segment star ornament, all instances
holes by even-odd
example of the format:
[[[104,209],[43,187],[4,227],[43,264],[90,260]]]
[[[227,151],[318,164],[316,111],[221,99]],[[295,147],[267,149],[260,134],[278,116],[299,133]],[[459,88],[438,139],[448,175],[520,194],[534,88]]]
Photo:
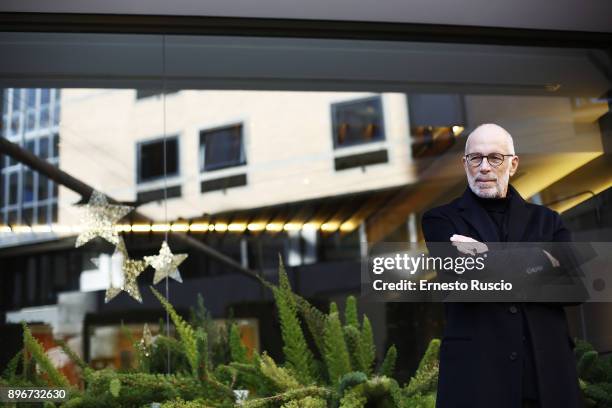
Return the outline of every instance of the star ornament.
[[[177,268],[188,256],[187,254],[173,254],[170,249],[166,241],[163,241],[159,254],[154,256],[145,256],[144,259],[146,263],[155,269],[154,284],[159,283],[163,278],[170,277],[182,283],[182,279]]]
[[[133,210],[133,207],[120,205],[115,205],[109,204],[105,195],[98,191],[94,190],[89,200],[88,204],[77,206],[84,209],[81,219],[82,229],[76,240],[75,247],[80,247],[96,237],[100,237],[114,245],[118,245],[119,241],[119,237],[118,232],[115,228],[115,224],[126,215]]]
[[[122,260],[121,270],[123,277],[123,281],[119,287],[114,286],[112,282],[105,295],[105,303],[107,303],[123,291],[127,292],[132,298],[141,303],[142,303],[142,299],[137,282],[137,277],[145,270],[147,263],[143,260],[135,260],[129,258],[123,239],[120,237],[116,250],[120,252],[123,255]]]

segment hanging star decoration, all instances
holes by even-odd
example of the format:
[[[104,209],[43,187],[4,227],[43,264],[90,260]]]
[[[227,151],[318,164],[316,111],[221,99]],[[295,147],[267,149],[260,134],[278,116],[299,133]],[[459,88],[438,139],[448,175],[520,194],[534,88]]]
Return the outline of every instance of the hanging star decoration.
[[[177,268],[188,256],[187,254],[173,254],[170,249],[166,241],[163,241],[159,254],[154,256],[145,256],[144,259],[147,264],[152,266],[155,270],[154,280],[154,284],[159,283],[163,278],[170,277],[182,283],[182,279]]]
[[[141,303],[142,303],[142,298],[137,283],[137,277],[145,270],[147,263],[143,260],[138,260],[130,259],[127,252],[123,238],[119,236],[119,240],[115,251],[120,253],[122,256],[121,269],[123,280],[119,287],[114,286],[112,282],[105,295],[105,303],[107,303],[123,291],[127,292],[132,298]]]
[[[83,245],[96,237],[100,237],[114,245],[118,245],[119,241],[119,237],[118,232],[115,228],[115,223],[133,210],[133,207],[120,205],[115,205],[109,204],[105,195],[94,189],[87,205],[80,205],[76,206],[85,209],[81,219],[82,229],[76,240],[75,247],[79,247]]]

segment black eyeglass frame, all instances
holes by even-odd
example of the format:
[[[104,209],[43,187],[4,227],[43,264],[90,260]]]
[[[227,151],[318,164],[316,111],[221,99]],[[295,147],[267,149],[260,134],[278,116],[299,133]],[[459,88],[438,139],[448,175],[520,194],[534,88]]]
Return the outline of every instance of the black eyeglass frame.
[[[464,157],[469,164],[473,167],[478,167],[483,163],[485,156],[489,165],[490,165],[494,167],[498,167],[502,165],[505,161],[505,157],[513,157],[517,155],[513,154],[490,153],[489,155],[484,155],[477,153],[472,153],[464,155]],[[490,158],[493,155],[500,156],[502,157],[502,161],[498,164],[496,165],[491,163]],[[477,156],[472,157],[474,158],[479,157],[480,159],[478,163],[477,164],[473,164],[469,158],[467,157],[471,155],[479,155]]]

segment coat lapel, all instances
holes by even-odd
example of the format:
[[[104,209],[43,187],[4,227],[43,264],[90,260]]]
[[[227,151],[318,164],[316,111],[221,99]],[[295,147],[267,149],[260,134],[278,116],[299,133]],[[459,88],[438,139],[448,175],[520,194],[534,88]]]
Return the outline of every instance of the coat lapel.
[[[496,227],[493,221],[486,212],[475,199],[471,191],[468,186],[458,203],[461,217],[476,230],[480,237],[473,238],[481,241],[482,242],[498,242],[499,238],[497,232]]]
[[[458,202],[461,217],[477,231],[482,242],[499,242],[499,237],[497,233],[497,229],[493,221],[487,213],[475,199],[471,191],[468,186]],[[522,241],[527,225],[530,213],[525,201],[513,187],[509,184],[508,189],[511,196],[509,205],[508,232],[508,242],[518,242]]]
[[[530,216],[530,211],[527,206],[525,201],[511,184],[508,188],[512,194],[509,206],[508,233],[508,242],[520,242],[523,240]]]

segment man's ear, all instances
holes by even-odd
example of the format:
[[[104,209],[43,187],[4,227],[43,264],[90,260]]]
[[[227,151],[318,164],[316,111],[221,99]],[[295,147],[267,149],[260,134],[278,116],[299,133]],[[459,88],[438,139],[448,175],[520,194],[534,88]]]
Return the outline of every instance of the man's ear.
[[[515,155],[515,156],[512,157],[511,162],[510,172],[510,176],[513,176],[516,172],[518,168],[519,162],[519,157]]]

